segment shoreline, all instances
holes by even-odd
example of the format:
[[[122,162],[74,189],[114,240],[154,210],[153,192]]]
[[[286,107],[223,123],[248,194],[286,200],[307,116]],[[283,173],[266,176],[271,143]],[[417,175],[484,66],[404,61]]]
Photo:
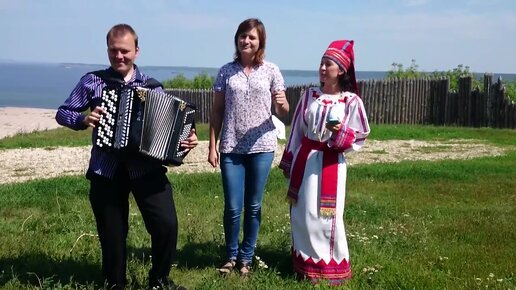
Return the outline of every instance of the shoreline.
[[[53,129],[61,127],[55,120],[56,109],[31,108],[19,107],[0,107],[0,139],[22,133],[28,133],[36,131],[40,131],[49,129]]]

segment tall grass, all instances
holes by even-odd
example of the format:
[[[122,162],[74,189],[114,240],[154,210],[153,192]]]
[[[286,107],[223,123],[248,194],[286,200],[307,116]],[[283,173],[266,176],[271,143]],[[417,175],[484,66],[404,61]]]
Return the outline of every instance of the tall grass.
[[[503,156],[462,160],[422,161],[353,166],[349,168],[345,220],[354,277],[341,289],[516,289],[516,247],[516,132],[503,130],[419,127],[398,129],[388,126],[374,126],[377,140],[404,138],[416,134],[422,139],[432,139],[440,132],[440,138],[476,138],[505,147],[508,153]],[[8,289],[98,289],[100,285],[100,251],[93,217],[88,200],[88,183],[82,176],[0,185],[0,288]],[[314,289],[312,285],[293,278],[289,252],[290,240],[289,212],[285,197],[286,182],[279,169],[273,169],[265,192],[261,229],[256,252],[261,262],[255,261],[254,273],[250,279],[242,280],[235,274],[225,278],[219,276],[215,268],[222,261],[224,239],[222,225],[223,197],[219,173],[178,174],[168,175],[174,186],[174,194],[180,225],[178,250],[178,267],[173,269],[171,278],[192,289]],[[149,247],[150,241],[135,203],[130,201],[130,231],[128,240],[130,289],[145,289],[147,272],[150,267]],[[317,289],[334,289],[321,283]]]

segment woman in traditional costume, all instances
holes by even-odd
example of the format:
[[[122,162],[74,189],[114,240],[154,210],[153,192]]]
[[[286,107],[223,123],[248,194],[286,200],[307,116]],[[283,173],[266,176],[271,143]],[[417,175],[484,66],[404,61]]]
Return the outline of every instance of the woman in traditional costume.
[[[309,87],[300,97],[292,123],[291,132],[280,165],[289,180],[288,198],[291,203],[290,215],[292,240],[292,254],[294,271],[299,278],[306,278],[315,283],[321,279],[328,280],[330,284],[338,285],[351,277],[350,260],[345,230],[344,219],[347,167],[346,154],[361,149],[370,130],[362,99],[358,95],[358,89],[355,75],[353,41],[339,40],[331,43],[322,57],[319,69],[320,87]]]

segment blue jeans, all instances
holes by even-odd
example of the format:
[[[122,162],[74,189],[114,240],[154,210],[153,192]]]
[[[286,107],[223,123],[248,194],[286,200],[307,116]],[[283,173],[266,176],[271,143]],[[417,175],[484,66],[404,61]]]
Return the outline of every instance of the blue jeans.
[[[242,154],[221,153],[220,166],[221,170],[225,204],[224,209],[224,218],[223,218],[227,258],[234,259],[244,262],[251,262],[254,255],[254,251],[261,221],[261,208],[264,189],[268,178],[274,156],[274,152],[266,152],[262,153]],[[244,210],[243,237],[241,248],[239,253],[239,245],[240,219],[243,208]]]

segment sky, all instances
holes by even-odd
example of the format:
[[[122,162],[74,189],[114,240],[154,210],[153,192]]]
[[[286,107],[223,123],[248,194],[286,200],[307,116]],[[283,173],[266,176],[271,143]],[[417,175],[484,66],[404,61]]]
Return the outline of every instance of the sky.
[[[341,39],[353,39],[355,43],[355,66],[358,71],[389,71],[395,62],[409,68],[413,59],[421,71],[445,71],[454,69],[459,65],[468,66],[470,71],[482,73],[516,73],[516,0],[261,0],[257,1],[239,0],[230,1],[216,0],[90,0],[86,1],[66,0],[0,0],[0,27],[3,34],[0,49],[0,61],[107,64],[105,35],[112,26],[119,23],[128,23],[136,30],[140,40],[140,54],[136,63],[142,66],[177,66],[217,68],[232,60],[234,50],[233,37],[239,23],[248,18],[259,18],[264,23],[267,33],[266,60],[276,63],[281,69],[317,70],[321,56],[331,41]]]

